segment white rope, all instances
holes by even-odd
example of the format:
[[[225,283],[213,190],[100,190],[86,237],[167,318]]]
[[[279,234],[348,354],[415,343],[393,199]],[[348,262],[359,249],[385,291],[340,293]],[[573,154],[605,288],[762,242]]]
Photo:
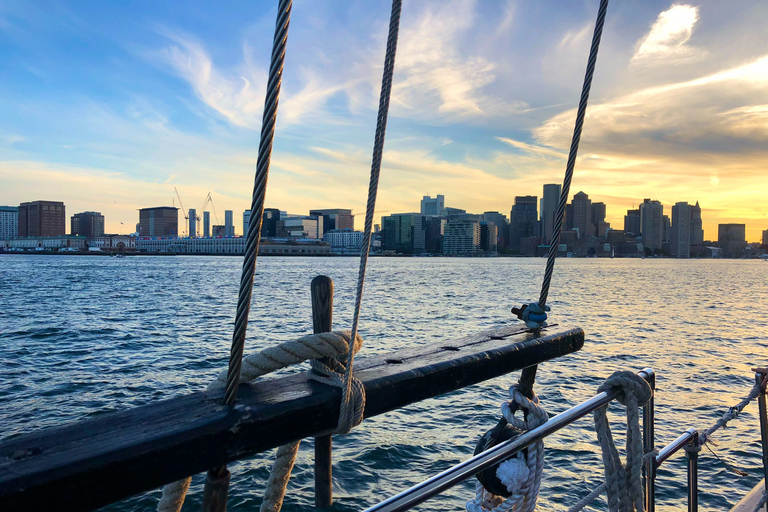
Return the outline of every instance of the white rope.
[[[641,470],[644,456],[640,429],[638,408],[646,403],[652,397],[652,391],[648,383],[641,377],[630,371],[620,371],[613,374],[599,387],[598,392],[613,390],[617,392],[616,400],[627,408],[626,464],[622,464],[613,439],[607,416],[607,405],[595,411],[594,416],[596,432],[601,448],[605,470],[605,478],[608,500],[608,507],[611,512],[643,512],[643,493],[641,481]]]
[[[312,334],[268,348],[250,355],[243,359],[239,383],[249,383],[260,377],[282,368],[306,361],[312,361],[313,370],[310,374],[311,379],[339,387],[343,386],[348,352],[357,353],[362,346],[363,340],[359,335],[356,336],[354,346],[350,348],[351,330]],[[299,446],[299,441],[279,447],[261,507],[261,512],[275,512],[280,510]],[[356,425],[361,422],[365,404],[364,385],[353,376],[350,400],[342,400],[340,412],[340,425],[343,417],[348,424]],[[187,478],[167,485],[163,488],[163,494],[157,508],[157,512],[180,512],[192,478]],[[209,391],[220,389],[226,387],[228,371],[224,370],[220,373],[215,381],[208,386]],[[317,360],[321,358],[330,358],[328,365]]]
[[[496,475],[512,494],[507,499],[491,494],[478,482],[476,486],[476,497],[466,503],[467,512],[533,512],[536,506],[543,470],[544,449],[542,440],[528,446],[526,457],[521,450],[513,457],[500,464]],[[501,413],[509,424],[523,431],[531,430],[547,422],[549,418],[545,410],[539,406],[539,399],[534,393],[531,400],[518,390],[517,385],[513,385],[509,390],[511,400],[502,404]],[[516,416],[513,409],[522,410],[527,413],[527,420]],[[512,407],[512,403],[517,404],[517,408]]]

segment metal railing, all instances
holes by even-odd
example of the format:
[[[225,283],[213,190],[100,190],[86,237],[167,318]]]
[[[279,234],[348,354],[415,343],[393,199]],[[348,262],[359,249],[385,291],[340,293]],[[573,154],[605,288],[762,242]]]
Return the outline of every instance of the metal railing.
[[[485,451],[366,510],[365,512],[394,512],[407,510],[439,494],[443,491],[508,458],[532,444],[556,432],[588,414],[610,403],[616,396],[615,390],[601,393],[553,417],[546,423],[515,438],[504,441]],[[698,453],[700,449],[698,429],[690,428],[654,456],[646,456],[643,474],[643,485],[645,493],[645,509],[649,512],[655,512],[655,482],[657,470],[662,464],[682,449],[686,449],[687,465],[688,511],[694,512],[698,511]],[[637,374],[646,380],[653,391],[651,398],[643,408],[643,447],[646,454],[654,453],[655,447],[654,417],[656,376],[654,371],[648,367]],[[758,398],[763,464],[766,477],[766,490],[768,490],[768,415],[766,411],[766,374],[756,373],[757,384],[762,383],[762,390]]]

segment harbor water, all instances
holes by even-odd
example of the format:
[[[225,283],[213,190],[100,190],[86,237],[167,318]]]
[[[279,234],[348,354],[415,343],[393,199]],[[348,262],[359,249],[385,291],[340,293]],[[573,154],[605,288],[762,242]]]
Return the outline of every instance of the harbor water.
[[[235,257],[106,257],[0,255],[0,439],[181,395],[204,388],[227,363],[242,259]],[[651,367],[657,371],[656,445],[662,447],[690,427],[705,429],[749,392],[754,380],[750,368],[768,364],[768,263],[752,260],[558,259],[550,294],[551,320],[564,327],[581,326],[587,334],[586,346],[576,354],[540,366],[535,389],[551,416],[593,396],[605,377],[617,370]],[[368,272],[360,331],[366,341],[359,358],[421,345],[426,346],[513,322],[510,307],[537,300],[545,262],[539,258],[372,258]],[[518,375],[511,374],[365,421],[349,435],[334,437],[334,511],[362,510],[471,456],[477,438],[497,422],[500,405]],[[311,332],[310,279],[321,273],[335,281],[334,328],[350,327],[358,261],[354,258],[271,258],[259,258],[246,349],[247,353]],[[719,444],[700,453],[700,511],[726,510],[762,478],[757,407],[752,403],[736,421],[715,436]],[[602,480],[602,463],[590,416],[546,440],[546,464],[540,499],[540,510],[566,510]],[[265,453],[232,465],[229,511],[257,511],[273,454]],[[303,442],[283,511],[313,511],[312,441]],[[682,451],[660,469],[657,481],[658,510],[678,510],[685,505],[685,457]],[[420,506],[418,510],[460,510],[473,495],[474,482],[467,482]],[[153,511],[161,492],[152,491],[105,508],[111,511]],[[200,510],[202,476],[195,476],[184,510]],[[616,443],[623,445],[623,410],[611,407]],[[728,471],[718,457],[749,473],[742,477]],[[606,510],[603,496],[593,510]]]

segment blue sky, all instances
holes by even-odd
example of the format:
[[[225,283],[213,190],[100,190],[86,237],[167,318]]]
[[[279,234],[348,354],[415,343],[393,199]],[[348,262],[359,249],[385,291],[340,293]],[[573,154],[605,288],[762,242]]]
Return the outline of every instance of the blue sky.
[[[138,208],[170,204],[177,186],[186,208],[199,208],[210,190],[218,213],[233,208],[236,221],[249,205],[277,2],[5,2],[0,5],[0,205],[38,199],[65,200],[69,214],[92,209],[105,212],[108,232],[132,231]],[[380,212],[414,211],[422,195],[444,193],[448,205],[476,212],[498,210],[508,214],[514,195],[541,194],[541,184],[561,181],[598,1],[531,1],[405,0],[379,201]],[[624,211],[645,197],[657,198],[668,207],[678,201],[701,202],[707,238],[716,238],[716,222],[746,222],[750,241],[768,227],[766,162],[768,122],[768,4],[760,1],[679,3],[616,0],[610,5],[573,189],[608,204],[608,220],[621,229]],[[321,207],[345,207],[363,212],[390,3],[383,1],[301,1],[294,2],[267,205],[298,213]]]

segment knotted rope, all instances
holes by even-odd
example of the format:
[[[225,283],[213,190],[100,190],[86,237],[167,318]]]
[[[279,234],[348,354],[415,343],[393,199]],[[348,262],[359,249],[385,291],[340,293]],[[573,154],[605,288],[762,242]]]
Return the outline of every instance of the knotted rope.
[[[347,358],[350,351],[357,353],[362,346],[363,340],[358,334],[355,339],[355,343],[351,344],[351,331],[346,331],[312,334],[268,348],[243,358],[239,384],[249,383],[260,377],[280,369],[306,361],[312,361],[311,379],[339,387],[343,386]],[[282,503],[299,446],[299,441],[279,447],[267,485],[264,500],[261,507],[262,512],[279,510]],[[342,401],[340,413],[339,430],[345,430],[349,424],[354,425],[361,423],[365,402],[364,387],[360,381],[352,376],[352,391],[349,401]],[[157,508],[158,512],[179,512],[183,504],[191,479],[187,478],[167,485],[163,489],[163,494]],[[228,374],[226,370],[220,373],[215,381],[208,386],[209,391],[226,388]],[[326,358],[327,363],[320,363],[320,358]]]
[[[638,409],[652,397],[652,391],[648,383],[641,377],[630,371],[619,371],[610,376],[599,388],[598,392],[616,390],[616,400],[627,408],[626,465],[622,463],[614,442],[607,416],[607,405],[594,412],[594,420],[597,435],[601,448],[605,471],[605,481],[608,498],[608,507],[611,512],[643,512],[643,493],[641,481],[641,472],[643,461],[643,448]]]
[[[466,507],[467,512],[533,512],[536,506],[543,470],[544,450],[543,441],[540,440],[528,447],[526,456],[521,450],[512,458],[500,464],[496,475],[512,494],[506,499],[488,492],[478,480],[476,486],[476,494],[474,499],[467,502]],[[547,422],[549,418],[545,410],[540,406],[538,397],[533,393],[531,400],[520,392],[516,384],[509,388],[510,401],[502,404],[501,413],[510,425],[522,431],[531,430]],[[527,415],[527,420],[516,415],[521,408]]]

